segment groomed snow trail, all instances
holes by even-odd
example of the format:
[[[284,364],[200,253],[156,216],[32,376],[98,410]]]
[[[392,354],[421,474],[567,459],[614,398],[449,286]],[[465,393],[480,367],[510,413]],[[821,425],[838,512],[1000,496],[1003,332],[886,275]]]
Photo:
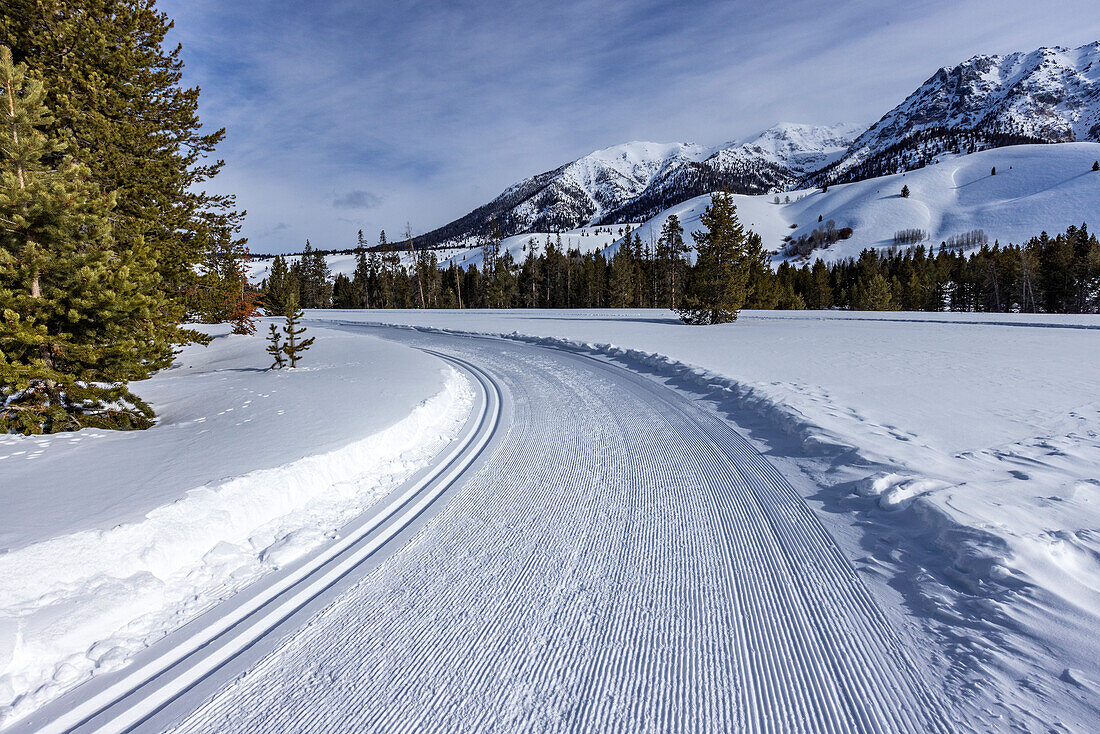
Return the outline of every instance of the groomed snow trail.
[[[786,480],[726,422],[656,382],[586,357],[547,348],[498,340],[372,329],[376,333],[468,360],[488,372],[504,388],[505,417],[481,465],[449,489],[446,501],[407,541],[245,673],[229,682],[175,725],[179,732],[654,731],[925,732],[959,730],[939,701],[933,678],[890,626],[830,536]]]

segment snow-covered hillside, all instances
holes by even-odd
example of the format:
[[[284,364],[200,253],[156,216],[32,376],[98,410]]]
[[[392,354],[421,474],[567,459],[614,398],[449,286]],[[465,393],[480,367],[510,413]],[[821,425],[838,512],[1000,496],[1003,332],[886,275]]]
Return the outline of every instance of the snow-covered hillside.
[[[602,250],[621,237],[623,232],[628,228],[632,229],[638,225],[629,223],[578,228],[559,233],[536,232],[508,237],[501,242],[500,254],[507,251],[516,263],[522,263],[528,252],[532,252],[537,256],[544,252],[547,241],[564,251],[577,250],[584,254]],[[452,262],[459,267],[466,268],[473,266],[480,268],[483,260],[483,248],[475,246],[457,251],[447,250],[454,253],[441,262],[441,267],[446,267]]]
[[[492,219],[506,235],[529,232],[567,230],[588,225],[625,222],[647,217],[679,201],[706,192],[724,188],[743,193],[758,193],[786,189],[808,172],[840,156],[860,130],[852,124],[818,126],[783,123],[750,138],[713,147],[684,143],[633,142],[598,150],[553,170],[533,176],[509,187],[497,198],[463,217],[418,238],[419,242],[429,245],[459,241],[485,231]]]
[[[1074,49],[1054,47],[1003,56],[978,55],[955,67],[943,67],[911,95],[858,138],[844,156],[819,179],[832,181],[849,180],[914,168],[938,153],[953,150],[964,151],[1016,142],[1015,138],[1049,142],[1100,141],[1100,41]]]
[[[894,247],[894,233],[906,229],[923,229],[929,237],[925,243],[937,245],[951,237],[981,228],[990,242],[1019,244],[1045,230],[1053,234],[1071,225],[1093,224],[1100,215],[1100,173],[1090,170],[1100,155],[1100,143],[1069,143],[1056,145],[1030,145],[999,148],[962,156],[944,155],[936,163],[915,171],[829,187],[828,191],[809,189],[782,195],[777,205],[773,195],[734,197],[742,223],[762,236],[766,249],[782,250],[785,236],[799,238],[833,220],[837,228],[852,227],[852,237],[815,252],[809,257],[832,261],[857,256],[862,249]],[[700,230],[699,216],[710,202],[709,194],[678,204],[639,226],[636,233],[645,241],[656,240],[669,215],[676,214],[685,230],[685,240],[691,245],[690,232]],[[604,253],[610,256],[620,245],[616,241]],[[907,185],[911,195],[904,199],[899,192]]]

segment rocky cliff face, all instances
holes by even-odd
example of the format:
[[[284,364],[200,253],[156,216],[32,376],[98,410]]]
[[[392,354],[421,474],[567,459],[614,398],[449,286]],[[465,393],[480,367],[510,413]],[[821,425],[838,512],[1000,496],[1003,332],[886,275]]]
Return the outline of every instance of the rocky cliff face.
[[[1004,56],[978,55],[957,66],[942,68],[911,95],[858,138],[842,158],[808,179],[812,183],[858,180],[921,167],[943,152],[965,152],[1026,142],[1100,141],[1100,42],[1073,49],[1055,47]]]

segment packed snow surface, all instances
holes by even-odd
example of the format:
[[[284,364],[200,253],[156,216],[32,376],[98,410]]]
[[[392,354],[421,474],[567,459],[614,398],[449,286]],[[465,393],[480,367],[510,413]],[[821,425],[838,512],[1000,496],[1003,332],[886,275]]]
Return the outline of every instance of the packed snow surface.
[[[96,430],[40,437],[0,436],[0,578],[0,722],[22,715],[97,672],[116,669],[151,642],[240,588],[328,541],[346,521],[364,512],[442,449],[463,425],[473,397],[465,378],[433,356],[385,341],[321,328],[309,329],[317,340],[298,369],[268,372],[264,338],[231,335],[220,326],[210,347],[188,346],[169,370],[132,387],[158,410],[159,423],[147,431],[125,433]]]
[[[954,692],[986,729],[1064,727],[1071,731],[1089,732],[1100,714],[1100,561],[1100,373],[1089,367],[1100,361],[1100,322],[1089,316],[795,312],[745,312],[737,323],[715,327],[687,327],[663,311],[516,311],[498,312],[313,312],[316,318],[383,322],[500,335],[602,356],[707,398],[748,429],[804,492],[887,607],[941,641],[936,656]]]
[[[820,259],[830,262],[857,256],[864,248],[885,249],[895,246],[894,234],[905,229],[921,229],[927,233],[926,248],[977,229],[983,230],[992,246],[993,242],[1021,244],[1044,230],[1053,235],[1072,225],[1092,224],[1100,210],[1100,172],[1091,171],[1093,163],[1100,158],[1100,143],[1068,143],[1064,144],[1015,146],[958,156],[942,156],[936,163],[915,171],[829,187],[827,191],[810,189],[779,195],[752,196],[732,195],[742,224],[760,235],[767,250],[781,251],[785,237],[799,238],[832,221],[837,229],[852,227],[852,237],[811,253],[809,260]],[[689,233],[703,229],[699,218],[712,198],[708,195],[682,202],[642,224],[636,231],[644,242],[656,241],[669,216],[676,214],[685,230],[685,242],[694,244]],[[609,256],[620,246],[618,241],[604,251]],[[901,197],[902,186],[909,186],[910,197]]]
[[[959,731],[937,686],[941,673],[909,635],[887,620],[856,571],[791,484],[727,423],[688,397],[612,364],[539,345],[394,329],[377,332],[476,364],[509,396],[503,424],[484,454],[484,463],[450,487],[436,514],[376,566],[360,573],[352,587],[285,637],[264,657],[164,724],[176,732],[488,731],[507,732],[773,731],[926,733]]]

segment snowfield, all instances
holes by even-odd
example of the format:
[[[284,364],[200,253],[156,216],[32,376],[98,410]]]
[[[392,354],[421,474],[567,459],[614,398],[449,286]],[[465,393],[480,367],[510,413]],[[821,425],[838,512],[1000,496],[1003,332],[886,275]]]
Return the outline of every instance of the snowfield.
[[[466,378],[433,356],[385,341],[319,328],[309,330],[318,339],[298,370],[270,372],[263,338],[230,335],[225,327],[213,327],[214,341],[209,347],[188,346],[170,369],[134,388],[158,410],[158,424],[148,431],[127,433],[92,430],[42,437],[0,436],[0,727],[93,675],[119,668],[150,643],[240,589],[332,540],[345,522],[364,513],[440,452],[464,425],[473,400]]]
[[[1092,163],[1100,158],[1100,143],[1068,143],[1054,145],[1013,146],[958,156],[949,155],[920,170],[829,187],[828,191],[809,189],[779,195],[781,204],[774,204],[775,195],[733,196],[742,224],[760,235],[767,250],[781,250],[785,236],[805,236],[831,219],[837,228],[852,227],[853,237],[812,253],[809,258],[830,262],[858,256],[863,249],[893,248],[895,232],[919,228],[927,233],[926,247],[981,228],[990,242],[1021,244],[1039,234],[1037,227],[1044,228],[1053,236],[1071,225],[1092,224],[1100,210],[1100,172],[1091,172]],[[699,218],[710,201],[709,195],[685,201],[646,221],[637,231],[643,242],[656,242],[669,215],[676,214],[685,230],[685,242],[694,245],[690,233],[702,229]],[[619,241],[604,250],[608,258],[619,248]],[[899,192],[907,184],[912,195],[903,199]],[[787,257],[774,257],[775,264]]]
[[[1072,731],[1090,731],[1100,712],[1100,532],[1100,396],[1100,324],[1095,317],[1002,315],[809,312],[745,312],[737,324],[706,328],[682,326],[668,311],[361,312],[312,312],[314,319],[392,323],[465,332],[487,333],[594,354],[658,378],[710,402],[744,428],[804,494],[899,624],[923,628],[942,644],[935,654],[955,690],[995,728],[1017,725],[1030,729],[1057,722]]]

